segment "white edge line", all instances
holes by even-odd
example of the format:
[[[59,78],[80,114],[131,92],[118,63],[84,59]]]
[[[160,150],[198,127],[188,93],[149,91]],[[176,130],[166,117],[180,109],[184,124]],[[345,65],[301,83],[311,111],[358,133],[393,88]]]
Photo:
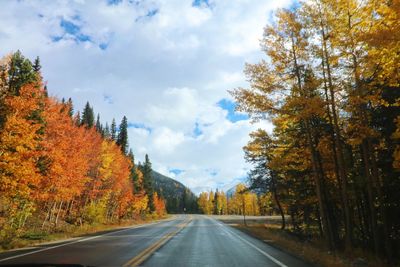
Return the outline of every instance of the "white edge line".
[[[164,222],[166,221],[160,221],[161,222],[157,222],[135,226],[120,230],[116,231],[113,231],[102,235],[94,236],[77,240],[75,241],[62,244],[56,246],[48,247],[30,252],[9,257],[2,259],[0,259],[0,262],[2,262],[21,257],[33,254],[38,253],[49,250],[73,244],[90,240],[98,238],[104,236],[108,235],[122,232],[134,229],[145,227],[151,225],[160,223]],[[170,220],[165,220],[168,221]]]
[[[259,248],[250,242],[241,237],[237,234],[232,231],[227,229],[227,225],[226,227],[224,224],[217,222],[222,228],[222,230],[229,234],[231,234],[255,249],[261,253],[275,263],[281,267],[288,267],[288,266],[284,264],[269,254]]]

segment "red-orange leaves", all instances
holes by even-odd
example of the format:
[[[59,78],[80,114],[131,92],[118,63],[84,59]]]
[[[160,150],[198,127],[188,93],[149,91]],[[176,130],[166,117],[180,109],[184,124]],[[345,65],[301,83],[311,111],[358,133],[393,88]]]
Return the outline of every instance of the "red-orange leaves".
[[[20,89],[20,95],[6,98],[5,103],[8,109],[8,115],[5,123],[0,135],[0,192],[4,197],[7,196],[12,198],[17,197],[28,198],[33,196],[35,188],[39,184],[41,177],[37,165],[39,154],[38,148],[40,138],[38,132],[41,127],[40,123],[32,116],[34,112],[38,110],[42,92],[40,89],[32,85],[28,85]]]
[[[68,110],[64,104],[57,103],[55,99],[48,99],[44,113],[46,122],[45,141],[43,144],[47,159],[50,163],[46,172],[46,179],[43,180],[42,188],[43,198],[57,201],[64,200],[70,200],[81,194],[84,188],[85,184],[88,180],[87,175],[89,167],[89,162],[86,156],[91,144],[85,141],[86,134],[85,130],[75,126],[71,118],[68,114]]]
[[[165,215],[166,214],[165,203],[164,199],[158,196],[157,192],[155,192],[153,196],[153,198],[155,209],[155,213],[160,217]]]

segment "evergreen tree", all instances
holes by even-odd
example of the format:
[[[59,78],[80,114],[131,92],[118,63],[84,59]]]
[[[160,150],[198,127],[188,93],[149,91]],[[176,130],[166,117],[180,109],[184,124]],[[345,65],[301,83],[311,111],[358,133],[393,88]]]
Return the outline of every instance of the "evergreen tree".
[[[47,97],[48,97],[48,92],[47,85],[45,85],[43,89],[44,89],[44,96]]]
[[[80,126],[81,124],[81,116],[79,111],[78,111],[75,118],[75,124],[76,126]]]
[[[19,50],[13,54],[11,58],[10,67],[8,73],[8,79],[9,92],[13,95],[19,95],[19,89],[25,84],[31,83],[37,81],[37,76],[33,69],[32,64],[29,59],[27,59],[23,56]]]
[[[131,173],[130,177],[132,181],[134,190],[134,193],[139,192],[140,190],[141,185],[139,184],[138,177],[139,179],[138,174],[136,170],[135,160],[134,155],[131,149],[130,149],[128,154],[128,158],[130,159],[132,165],[131,169]]]
[[[72,117],[73,117],[74,110],[73,109],[73,103],[71,98],[69,98],[67,104],[69,108],[69,116]]]
[[[5,90],[0,90],[0,130],[3,126],[7,112],[6,105],[4,104],[4,100],[6,96],[14,96],[19,95],[19,91],[22,86],[26,84],[35,82],[38,80],[35,73],[32,68],[32,63],[22,55],[20,51],[18,51],[12,55],[9,64],[7,74],[4,70],[4,88],[8,88]]]
[[[94,125],[95,124],[93,108],[90,105],[88,101],[85,106],[83,113],[82,111],[81,125],[84,125],[88,128],[92,128]]]
[[[135,165],[135,160],[134,155],[132,149],[129,149],[128,158],[130,159],[133,166]]]
[[[96,127],[97,132],[102,133],[102,126],[100,120],[100,115],[98,112],[96,122],[95,128]]]
[[[111,136],[110,129],[108,124],[106,121],[106,124],[103,130],[103,137],[107,139],[109,139]]]
[[[116,125],[115,119],[113,118],[110,131],[111,139],[115,141],[116,141],[117,134]]]
[[[128,150],[128,131],[127,133],[128,124],[126,116],[124,116],[119,127],[118,135],[116,144],[117,143],[120,146],[121,150],[124,154],[127,154]]]
[[[37,56],[35,60],[34,61],[32,68],[34,72],[36,75],[37,80],[42,80],[41,71],[40,73],[41,67],[40,60],[38,56]],[[46,98],[48,96],[47,91],[47,86],[45,85],[45,94]]]
[[[219,193],[217,188],[214,195],[214,205],[213,209],[214,208],[213,212],[215,215],[219,215],[219,207],[218,209],[219,205]]]
[[[153,182],[152,171],[152,167],[151,163],[147,154],[145,156],[145,161],[141,167],[141,170],[143,174],[143,183],[145,191],[148,196],[149,200],[149,207],[151,212],[153,212],[155,210],[153,198]]]
[[[37,58],[35,59],[32,67],[34,72],[39,73],[40,69],[41,71],[41,66],[39,57],[35,57]]]

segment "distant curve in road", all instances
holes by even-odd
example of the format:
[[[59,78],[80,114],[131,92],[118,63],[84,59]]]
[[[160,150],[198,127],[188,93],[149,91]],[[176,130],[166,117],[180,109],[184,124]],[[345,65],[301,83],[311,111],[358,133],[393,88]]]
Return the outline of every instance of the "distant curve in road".
[[[84,266],[171,266],[175,267],[206,266],[249,266],[253,267],[260,266],[267,267],[271,266],[286,267],[309,267],[310,265],[290,255],[244,233],[205,215],[180,215],[171,220],[120,230],[67,242],[59,243],[55,245],[45,245],[34,248],[0,253],[0,266],[18,264],[80,264]]]

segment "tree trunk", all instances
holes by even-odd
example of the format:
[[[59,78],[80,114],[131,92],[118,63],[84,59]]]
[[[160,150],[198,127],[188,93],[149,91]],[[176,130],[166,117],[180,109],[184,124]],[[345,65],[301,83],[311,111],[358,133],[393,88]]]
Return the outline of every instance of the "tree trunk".
[[[337,176],[340,187],[341,197],[343,205],[345,222],[345,244],[346,250],[351,250],[352,246],[352,238],[353,229],[352,218],[350,210],[350,206],[348,198],[347,177],[347,172],[345,164],[340,131],[338,120],[338,116],[337,112],[335,96],[332,79],[330,63],[330,56],[328,52],[325,29],[321,21],[322,44],[323,54],[322,58],[325,63],[327,75],[330,98],[329,104],[330,104],[332,112],[333,126],[333,134],[335,146],[337,150],[335,153],[336,158],[335,162],[337,166],[339,176]]]
[[[368,149],[371,161],[372,173],[372,177],[374,181],[375,186],[377,190],[377,194],[378,196],[380,213],[382,217],[383,226],[384,242],[385,247],[386,257],[389,261],[390,262],[392,262],[393,253],[389,237],[390,237],[389,225],[387,217],[387,211],[385,203],[384,204],[385,200],[383,195],[381,183],[379,177],[379,173],[377,165],[376,159],[371,139],[367,139]]]
[[[314,179],[315,181],[316,190],[319,206],[322,222],[324,234],[328,249],[334,250],[336,249],[336,245],[334,241],[332,229],[332,225],[329,219],[328,212],[326,207],[325,190],[322,183],[323,177],[323,170],[318,168],[318,162],[316,150],[310,123],[309,119],[305,119],[304,122],[305,124],[306,136],[311,154],[311,159]],[[292,35],[291,39],[292,45],[293,60],[295,75],[297,79],[297,83],[300,93],[304,95],[301,79],[300,69],[298,65],[294,39]]]
[[[57,214],[55,220],[55,228],[56,228],[58,224],[58,220],[61,210],[63,203],[63,201],[61,201],[59,206]]]
[[[370,169],[370,165],[368,157],[367,149],[367,145],[365,141],[363,141],[362,144],[362,153],[364,164],[364,168],[366,179],[367,188],[369,205],[370,218],[370,222],[372,233],[372,237],[374,248],[374,250],[377,255],[379,254],[379,239],[377,225],[377,219],[374,202],[375,204],[375,196],[373,188],[373,182],[371,178]]]
[[[273,171],[272,170],[270,174],[271,176],[272,194],[273,194],[275,202],[276,202],[279,212],[281,216],[281,230],[284,230],[286,226],[286,223],[283,209],[280,202],[277,192],[277,183],[275,177],[275,175]]]

